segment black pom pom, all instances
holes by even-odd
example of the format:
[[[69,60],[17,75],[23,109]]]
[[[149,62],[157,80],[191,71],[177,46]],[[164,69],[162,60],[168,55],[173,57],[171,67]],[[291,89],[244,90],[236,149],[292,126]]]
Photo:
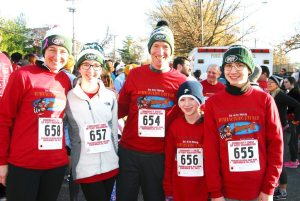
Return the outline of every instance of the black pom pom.
[[[157,27],[165,26],[169,26],[168,22],[164,20],[162,20],[158,22],[156,26]]]

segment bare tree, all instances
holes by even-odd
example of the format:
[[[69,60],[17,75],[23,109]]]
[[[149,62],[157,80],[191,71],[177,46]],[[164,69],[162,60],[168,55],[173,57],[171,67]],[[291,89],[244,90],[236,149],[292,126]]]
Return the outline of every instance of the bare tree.
[[[238,25],[249,16],[238,17],[238,12],[241,8],[240,1],[232,0],[229,1],[225,0],[157,0],[157,7],[149,15],[151,21],[156,22],[160,19],[166,19],[169,23],[174,33],[176,49],[175,50],[175,54],[186,54],[191,51],[194,47],[205,46],[225,46],[230,45],[240,40],[247,35],[253,32],[254,27],[250,27],[241,33]]]
[[[109,27],[107,27],[106,32],[104,39],[100,42],[99,42],[102,47],[105,48],[110,45],[112,41],[113,35],[111,34],[110,33]]]

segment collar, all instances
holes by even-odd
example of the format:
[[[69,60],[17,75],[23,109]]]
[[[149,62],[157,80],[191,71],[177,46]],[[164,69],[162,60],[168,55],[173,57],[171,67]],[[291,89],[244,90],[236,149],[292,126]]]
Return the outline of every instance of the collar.
[[[229,94],[236,95],[241,95],[247,92],[250,87],[251,86],[249,81],[247,81],[247,82],[244,86],[240,88],[235,86],[233,86],[228,83],[226,85],[226,90]]]
[[[169,66],[163,67],[164,68],[157,70],[159,69],[154,68],[152,64],[150,64],[150,70],[154,72],[160,73],[164,73],[170,71],[170,67]]]

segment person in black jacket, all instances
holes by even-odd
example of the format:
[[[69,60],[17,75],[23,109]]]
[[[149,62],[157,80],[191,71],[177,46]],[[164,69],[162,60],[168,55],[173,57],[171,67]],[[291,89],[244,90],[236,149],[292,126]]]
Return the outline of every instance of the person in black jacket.
[[[300,127],[298,126],[300,125],[296,126],[291,122],[295,121],[294,113],[293,113],[295,108],[291,107],[288,107],[288,112],[287,110],[288,115],[288,119],[290,127],[291,134],[289,143],[290,161],[284,163],[284,166],[290,168],[297,168],[299,164],[298,155],[298,135],[300,132]],[[284,79],[284,85],[286,90],[286,94],[291,97],[298,101],[300,104],[300,93],[299,88],[295,79],[295,78],[290,76]]]
[[[267,86],[267,89],[274,99],[278,110],[283,130],[284,150],[284,156],[283,158],[285,162],[286,160],[286,156],[288,152],[288,145],[290,138],[291,133],[290,130],[287,118],[287,108],[294,108],[293,113],[295,114],[295,118],[293,122],[293,124],[297,125],[299,124],[300,116],[300,103],[299,103],[293,98],[289,96],[282,91],[280,87],[282,84],[283,78],[279,76],[275,75],[273,75],[269,77],[269,78]],[[274,193],[274,200],[277,200],[286,199],[287,195],[286,189],[287,185],[287,173],[285,167],[283,166],[282,172],[280,178],[280,183],[279,188],[276,189]]]

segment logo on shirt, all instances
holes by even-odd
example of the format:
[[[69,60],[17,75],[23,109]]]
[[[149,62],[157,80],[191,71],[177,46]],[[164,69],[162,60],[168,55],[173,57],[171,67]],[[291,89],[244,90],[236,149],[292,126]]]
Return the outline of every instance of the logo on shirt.
[[[63,111],[65,107],[65,101],[53,98],[45,98],[41,97],[43,98],[38,99],[33,102],[34,113],[41,114],[47,111]]]
[[[174,104],[175,103],[171,100],[167,98],[156,96],[140,96],[142,97],[138,97],[137,101],[137,105],[139,109],[155,108],[157,109],[161,108],[159,109],[171,108]]]
[[[260,126],[255,122],[234,122],[232,123],[226,123],[219,128],[219,131],[221,139],[223,139],[227,140],[231,139],[233,135],[245,135],[254,133],[259,131],[260,130]]]

